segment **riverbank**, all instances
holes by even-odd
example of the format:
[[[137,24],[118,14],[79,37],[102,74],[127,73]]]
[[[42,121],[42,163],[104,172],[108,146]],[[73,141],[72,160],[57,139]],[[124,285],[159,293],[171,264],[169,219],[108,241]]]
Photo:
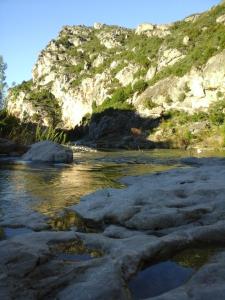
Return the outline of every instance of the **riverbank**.
[[[68,208],[71,218],[67,231],[62,232],[46,231],[29,233],[15,236],[0,242],[1,263],[2,275],[0,279],[0,294],[2,299],[9,299],[14,296],[18,299],[78,299],[132,299],[136,299],[130,291],[130,280],[135,279],[136,273],[150,265],[156,265],[160,261],[165,261],[173,259],[174,255],[186,249],[190,250],[189,258],[186,262],[186,266],[194,269],[189,279],[180,286],[162,295],[151,297],[158,300],[181,299],[222,299],[225,292],[224,284],[225,246],[225,206],[224,201],[225,159],[204,159],[185,159],[186,168],[182,168],[154,173],[149,175],[128,177],[123,179],[122,183],[128,186],[124,189],[107,189],[98,191],[81,199],[79,204]],[[200,265],[196,263],[193,268],[192,249],[197,247],[202,249],[204,258]],[[209,246],[215,247],[214,251],[209,255],[204,255]],[[177,261],[181,265],[181,259]]]

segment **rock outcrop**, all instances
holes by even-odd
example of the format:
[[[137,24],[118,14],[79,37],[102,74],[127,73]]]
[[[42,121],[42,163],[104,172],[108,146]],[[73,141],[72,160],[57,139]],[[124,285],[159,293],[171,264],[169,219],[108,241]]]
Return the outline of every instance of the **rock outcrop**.
[[[187,74],[182,77],[171,76],[159,81],[154,85],[146,89],[135,101],[136,109],[143,115],[147,116],[151,114],[154,115],[154,109],[150,110],[145,108],[146,105],[146,101],[151,100],[158,106],[162,107],[164,111],[171,109],[176,109],[186,111],[191,114],[198,110],[206,111],[212,103],[218,101],[218,93],[225,94],[225,70],[224,65],[225,55],[225,51],[222,52],[210,58],[204,67],[200,69],[194,68]]]
[[[223,99],[225,82],[224,62],[225,56],[224,36],[225,30],[224,24],[225,6],[222,2],[205,13],[191,15],[182,21],[164,25],[157,25],[146,23],[139,25],[136,30],[103,24],[95,23],[93,27],[81,26],[64,26],[56,39],[52,40],[40,54],[32,72],[32,80],[10,89],[7,101],[8,112],[24,122],[40,123],[45,126],[51,126],[70,130],[81,126],[94,114],[107,110],[108,108],[117,109],[132,108],[143,117],[154,118],[163,117],[167,112],[173,110],[185,112],[189,115],[200,112],[207,112],[212,104]]]
[[[135,32],[136,34],[141,35],[139,34],[144,34],[148,36],[149,37],[157,37],[162,38],[166,36],[171,34],[170,27],[172,25],[166,24],[160,25],[156,25],[149,23],[143,23],[138,26]]]

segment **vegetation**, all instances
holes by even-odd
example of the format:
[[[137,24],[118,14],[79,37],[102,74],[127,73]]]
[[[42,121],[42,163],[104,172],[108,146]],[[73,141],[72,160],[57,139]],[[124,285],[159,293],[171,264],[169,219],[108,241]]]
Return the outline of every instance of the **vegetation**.
[[[13,98],[15,102],[16,101],[18,96],[19,96],[20,92],[24,92],[27,93],[31,91],[33,84],[32,80],[28,80],[30,81],[24,81],[20,84],[17,85],[10,89],[10,92],[12,96],[12,100]]]
[[[211,104],[207,112],[203,112],[199,111],[191,115],[183,111],[169,110],[164,116],[160,126],[163,132],[164,138],[170,141],[170,143],[173,147],[184,148],[197,144],[210,145],[213,147],[225,147],[225,99],[223,99]]]
[[[142,79],[138,80],[133,86],[133,92],[136,92],[141,93],[146,89],[148,85],[147,82]]]
[[[225,99],[221,100],[220,100],[212,104],[209,110],[209,119],[213,125],[221,125],[225,123]]]
[[[26,93],[26,101],[30,101],[36,109],[37,111],[33,121],[36,122],[39,120],[42,121],[44,115],[49,119],[51,120],[52,126],[56,126],[60,123],[61,119],[61,108],[57,100],[53,94],[47,89],[48,87],[36,89],[33,87],[33,83],[32,80],[28,80],[30,81],[24,81],[19,85],[15,86],[14,88],[10,89],[11,94],[15,102],[20,92],[22,92]],[[26,116],[24,116],[24,119],[26,119]]]
[[[58,143],[65,144],[67,139],[67,136],[65,132],[54,129],[53,127],[43,128],[42,127],[38,125],[36,128],[35,135],[35,141],[40,141],[49,140]]]
[[[51,70],[57,76],[64,75],[71,88],[77,88],[85,78],[92,77],[96,74],[103,73],[106,69],[112,78],[105,84],[109,89],[109,95],[99,107],[93,102],[92,110],[93,114],[100,114],[112,110],[128,110],[135,109],[129,101],[135,93],[140,94],[150,85],[154,84],[160,80],[170,76],[183,76],[193,67],[200,68],[207,62],[209,58],[225,49],[224,24],[218,24],[215,19],[225,13],[225,4],[213,8],[209,11],[200,15],[194,23],[183,21],[174,23],[170,28],[171,34],[162,38],[155,36],[149,37],[144,34],[136,35],[133,30],[124,29],[114,26],[106,26],[102,29],[95,29],[80,27],[81,33],[77,37],[82,42],[79,46],[75,47],[72,40],[74,37],[72,29],[62,31],[55,43],[58,48],[58,55]],[[218,101],[211,106],[207,113],[201,112],[190,115],[184,112],[170,111],[163,116],[160,126],[164,131],[166,138],[170,139],[172,144],[185,148],[196,143],[201,142],[212,134],[220,136],[225,141],[225,99],[222,92],[217,92]],[[51,92],[51,83],[47,86],[38,86],[38,82],[34,83],[30,80],[16,86],[9,91],[16,101],[20,92],[24,91],[26,101],[30,101],[36,109],[36,113],[33,117],[32,121],[37,124],[33,132],[35,140],[51,139],[57,141],[64,142],[65,138],[64,134],[55,129],[60,126],[61,116],[61,109],[57,100]],[[150,67],[157,66],[160,56],[164,49],[178,49],[185,57],[173,65],[163,68],[148,82],[144,79]],[[124,88],[120,83],[115,77],[117,73],[130,64],[138,66],[138,70],[134,76],[135,81]],[[19,122],[8,116],[0,117],[0,127],[2,131],[6,130],[6,123],[12,134],[16,136],[18,128],[25,133],[24,124],[15,125],[10,127],[13,122]],[[105,47],[99,37],[107,39],[108,34],[112,34],[112,40],[115,39],[118,45],[111,50]],[[177,100],[183,102],[190,91],[190,87],[187,83]],[[192,130],[190,125],[201,122],[207,124],[206,128],[201,128],[199,132]],[[149,99],[145,99],[144,104],[146,108],[151,109],[156,107],[155,99]],[[4,73],[5,65],[0,58],[0,83],[5,81]],[[52,125],[48,129],[40,127],[42,118],[47,118]],[[168,105],[172,104],[173,100],[168,95],[165,101]],[[91,116],[86,116],[85,125],[89,122]],[[100,65],[96,66],[96,58],[99,58]],[[115,65],[111,69],[110,64],[115,61]],[[184,37],[188,37],[187,43],[184,43]],[[1,84],[0,86],[0,97],[1,95]]]
[[[6,80],[5,71],[7,67],[6,63],[4,63],[3,58],[0,54],[0,107],[1,107],[3,103],[4,91],[5,86],[6,88],[6,83],[5,78]]]
[[[9,114],[6,109],[0,111],[0,137],[4,137],[25,145],[45,140],[50,140],[59,143],[65,144],[67,141],[67,134],[62,130],[51,127],[45,127],[35,124],[28,123],[24,123],[15,117]]]
[[[152,109],[158,106],[157,105],[157,104],[152,101],[154,100],[150,99],[145,99],[143,102],[144,107],[151,110]]]
[[[151,85],[162,79],[171,75],[178,76],[182,76],[186,74],[194,66],[199,67],[205,64],[208,60],[208,59],[222,50],[225,49],[225,44],[224,25],[216,23],[217,17],[225,13],[225,5],[221,5],[215,7],[211,10],[203,14],[196,20],[194,24],[191,22],[180,21],[175,23],[171,29],[172,34],[165,38],[163,44],[168,48],[175,48],[179,50],[186,55],[186,57],[172,66],[169,66],[157,74],[149,83]],[[187,47],[183,44],[183,40],[184,36],[188,36],[190,40]]]

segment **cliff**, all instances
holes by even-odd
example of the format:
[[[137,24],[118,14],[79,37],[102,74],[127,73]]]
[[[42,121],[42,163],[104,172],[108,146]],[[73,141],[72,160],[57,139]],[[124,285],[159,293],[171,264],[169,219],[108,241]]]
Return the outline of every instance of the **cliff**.
[[[225,80],[225,4],[223,3],[202,14],[195,14],[173,24],[159,25],[145,23],[138,26],[136,30],[96,23],[93,27],[79,26],[64,26],[56,39],[52,40],[40,54],[32,72],[32,79],[9,90],[7,108],[10,113],[24,122],[31,122],[66,129],[72,129],[83,124],[85,119],[89,119],[97,113],[103,113],[109,108],[120,111],[127,110],[132,111],[141,118],[154,120],[163,117],[164,122],[170,112],[180,112],[189,116],[207,114],[212,108],[214,104],[224,100]],[[161,126],[152,133],[152,140],[161,140],[168,137],[171,133],[167,130],[164,138]],[[150,131],[155,126],[149,126]],[[206,121],[210,118],[205,116]],[[95,121],[95,131],[97,125]],[[135,122],[133,127],[137,127]]]

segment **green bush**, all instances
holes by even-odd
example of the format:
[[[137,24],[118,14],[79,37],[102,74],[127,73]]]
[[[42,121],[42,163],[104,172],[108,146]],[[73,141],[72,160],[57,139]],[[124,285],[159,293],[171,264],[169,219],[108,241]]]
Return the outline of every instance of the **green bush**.
[[[133,92],[137,92],[142,93],[148,86],[147,82],[142,79],[138,80],[133,86]]]
[[[225,100],[220,100],[212,104],[211,105],[209,109],[209,118],[213,125],[220,125],[224,123],[225,119]]]
[[[111,97],[109,97],[99,106],[93,105],[92,110],[93,108],[93,113],[97,113],[102,112],[107,109],[111,108],[115,109],[126,110],[134,109],[133,106],[126,101],[132,94],[133,92],[131,85],[126,86],[128,87],[119,88],[113,93]]]
[[[152,99],[145,99],[143,102],[145,108],[150,109],[150,110],[158,106],[155,102],[152,101]]]
[[[14,96],[15,100],[16,98],[19,94],[21,92],[30,92],[31,89],[33,85],[33,81],[31,80],[27,81],[23,81],[21,84],[17,85],[10,89],[10,93]]]

